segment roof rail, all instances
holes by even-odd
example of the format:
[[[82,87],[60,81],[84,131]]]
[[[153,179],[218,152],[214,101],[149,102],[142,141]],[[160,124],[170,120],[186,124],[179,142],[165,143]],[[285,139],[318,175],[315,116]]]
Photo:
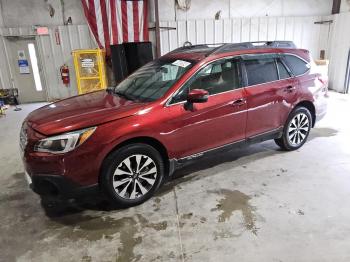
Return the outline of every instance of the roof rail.
[[[185,44],[183,46],[173,50],[167,54],[171,54],[187,50],[194,50],[204,48],[217,47],[215,48],[225,45],[224,43],[212,44],[201,44],[193,45],[189,42],[185,42]]]
[[[193,45],[189,42],[184,42],[186,43],[182,46],[166,54],[172,54],[184,51],[194,50],[199,49],[208,48],[212,47],[212,49],[209,49],[205,56],[208,56],[214,54],[239,50],[249,49],[268,48],[297,48],[293,41],[258,41],[257,42],[253,42],[231,43],[227,43],[205,44],[201,44]]]
[[[256,42],[246,42],[230,44],[225,44],[218,47],[210,51],[207,55],[208,56],[212,54],[216,54],[219,53],[232,51],[246,49],[268,48],[297,48],[293,41],[258,41]]]

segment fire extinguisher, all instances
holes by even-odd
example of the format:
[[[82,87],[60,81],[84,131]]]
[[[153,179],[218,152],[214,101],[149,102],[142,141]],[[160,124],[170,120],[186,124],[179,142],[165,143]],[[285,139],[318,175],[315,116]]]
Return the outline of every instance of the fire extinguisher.
[[[64,85],[68,87],[70,83],[70,79],[69,70],[68,66],[65,64],[60,67],[61,78],[63,82]]]

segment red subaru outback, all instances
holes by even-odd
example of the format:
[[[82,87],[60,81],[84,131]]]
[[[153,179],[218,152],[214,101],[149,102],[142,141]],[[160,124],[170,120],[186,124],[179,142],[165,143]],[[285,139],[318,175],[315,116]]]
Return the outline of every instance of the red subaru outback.
[[[294,150],[300,148],[306,141],[312,126],[326,114],[327,79],[316,73],[308,51],[296,48],[292,42],[276,42],[227,44],[214,47],[207,45],[186,46],[178,49],[142,67],[119,84],[115,88],[74,97],[50,104],[32,112],[25,120],[20,135],[20,140],[27,179],[35,192],[43,196],[53,196],[71,198],[90,189],[99,189],[118,205],[126,207],[140,204],[152,196],[166,178],[187,161],[240,145],[272,139],[284,150]]]

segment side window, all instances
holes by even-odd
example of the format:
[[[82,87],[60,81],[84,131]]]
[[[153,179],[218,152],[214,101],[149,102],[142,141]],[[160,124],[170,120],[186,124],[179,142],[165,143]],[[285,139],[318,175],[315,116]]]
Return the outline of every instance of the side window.
[[[291,70],[294,74],[296,76],[302,75],[303,74],[310,70],[310,64],[305,62],[305,61],[295,56],[291,55],[286,55],[285,54],[284,59],[287,65]]]
[[[241,87],[240,80],[239,72],[240,62],[236,59],[234,60],[226,60],[212,63],[208,65],[203,68],[191,78],[174,98],[173,97],[172,103],[176,103],[181,102],[186,100],[187,96],[189,90],[198,89],[203,89],[208,91],[210,96],[212,95],[236,89]]]
[[[276,66],[274,58],[253,58],[255,59],[251,59],[245,60],[245,64],[249,86],[254,85],[270,82],[278,80],[278,75]]]
[[[289,73],[283,63],[278,59],[277,60],[277,65],[278,69],[279,77],[280,80],[289,78],[291,77]]]

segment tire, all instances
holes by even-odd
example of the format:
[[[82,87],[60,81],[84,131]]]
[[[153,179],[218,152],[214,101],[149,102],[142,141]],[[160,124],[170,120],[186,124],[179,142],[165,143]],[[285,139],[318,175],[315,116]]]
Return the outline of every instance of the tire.
[[[312,125],[312,119],[310,111],[304,107],[296,107],[290,114],[286,122],[283,130],[283,134],[281,138],[275,139],[276,144],[282,149],[286,151],[292,151],[298,149],[304,145],[309,135]]]
[[[125,208],[138,205],[144,202],[153,196],[162,183],[164,176],[164,162],[162,157],[156,149],[149,145],[140,143],[137,143],[124,146],[112,152],[104,161],[100,181],[100,185],[102,190],[117,207]]]

